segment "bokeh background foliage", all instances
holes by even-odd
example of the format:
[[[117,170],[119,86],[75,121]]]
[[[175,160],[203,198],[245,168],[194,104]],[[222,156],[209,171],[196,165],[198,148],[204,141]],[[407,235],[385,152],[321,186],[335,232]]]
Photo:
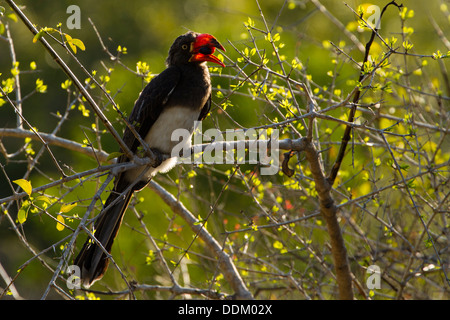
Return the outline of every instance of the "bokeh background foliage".
[[[281,138],[297,139],[306,134],[308,123],[299,116],[306,113],[307,100],[302,89],[285,78],[308,84],[320,109],[336,106],[315,119],[314,130],[325,172],[329,172],[338,152],[349,108],[340,104],[358,86],[359,68],[371,32],[357,16],[372,4],[382,7],[388,2],[336,1],[259,1],[185,1],[36,1],[20,1],[25,13],[38,28],[61,25],[62,31],[83,42],[85,50],[77,50],[76,56],[82,64],[112,96],[125,115],[129,113],[138,94],[148,80],[163,69],[167,51],[175,37],[189,29],[213,34],[228,49],[223,55],[226,69],[211,67],[214,105],[202,128],[234,129],[270,126],[280,129]],[[447,71],[449,66],[450,4],[446,1],[403,1],[404,8],[390,7],[383,17],[379,33],[395,50],[382,66],[377,65],[390,50],[377,36],[372,45],[366,71],[370,75],[375,65],[378,70],[360,86],[362,92],[353,135],[332,193],[340,209],[340,220],[352,272],[355,276],[354,291],[357,299],[444,299],[449,297],[448,273],[443,273],[443,265],[448,267],[449,123],[450,84]],[[232,258],[246,285],[256,298],[285,299],[336,299],[336,285],[326,229],[319,214],[317,196],[307,163],[300,152],[289,162],[296,175],[260,176],[256,165],[183,165],[155,179],[183,203],[205,226]],[[171,287],[171,280],[142,227],[142,222],[156,242],[175,278],[182,286],[227,295],[233,293],[220,271],[216,260],[188,226],[152,190],[146,189],[136,195],[111,253],[129,281],[157,286],[133,293],[140,299],[160,299],[174,297],[161,287]],[[23,298],[40,298],[48,286],[68,238],[76,227],[106,175],[102,174],[71,181],[15,201],[1,202],[4,213],[0,219],[0,262]],[[17,80],[19,76],[24,118],[40,132],[51,133],[63,117],[67,116],[57,136],[111,153],[117,151],[117,145],[61,70],[4,2],[0,1],[5,10],[0,21],[0,77],[2,87],[13,101],[17,100]],[[12,181],[24,178],[36,188],[61,178],[47,151],[39,155],[42,145],[39,141],[1,135],[2,149],[0,183],[0,199],[6,199],[19,189]],[[58,284],[72,296],[104,299],[129,297],[119,271],[111,267],[105,278],[93,287],[94,293],[68,290],[62,280]],[[51,146],[56,159],[68,175],[96,168],[98,164],[96,159],[62,146]],[[122,133],[124,124],[103,93],[90,81],[86,86],[117,130]],[[3,98],[0,109],[1,128],[17,128],[15,110]],[[70,30],[66,28],[67,6],[77,4],[81,10],[81,28]],[[378,265],[382,273],[381,289],[370,290],[366,285],[368,265]],[[54,47],[80,79],[88,78],[64,49],[53,42]],[[65,297],[57,290],[51,289],[48,298]],[[98,35],[116,59],[112,59],[102,48]],[[292,126],[276,126],[282,120],[291,121]],[[58,216],[68,226],[58,229]],[[5,300],[13,295],[10,288],[2,296]],[[83,234],[76,243],[78,249],[85,239]],[[14,59],[11,54],[11,44],[8,39],[13,39]],[[271,32],[269,37],[262,14]],[[96,25],[97,35],[88,19]],[[38,164],[32,164],[38,154]]]

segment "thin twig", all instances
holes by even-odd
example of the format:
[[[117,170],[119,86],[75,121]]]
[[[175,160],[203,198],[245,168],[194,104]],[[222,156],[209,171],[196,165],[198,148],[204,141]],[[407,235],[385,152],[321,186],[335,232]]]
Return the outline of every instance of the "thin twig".
[[[235,297],[238,299],[251,299],[252,295],[246,286],[230,257],[223,249],[216,239],[210,235],[208,231],[200,225],[198,219],[180,202],[172,195],[169,193],[154,181],[150,181],[149,187],[158,194],[163,201],[175,212],[188,223],[190,227],[193,231],[198,233],[198,237],[204,241],[208,247],[218,259],[219,266],[225,277],[235,292]]]

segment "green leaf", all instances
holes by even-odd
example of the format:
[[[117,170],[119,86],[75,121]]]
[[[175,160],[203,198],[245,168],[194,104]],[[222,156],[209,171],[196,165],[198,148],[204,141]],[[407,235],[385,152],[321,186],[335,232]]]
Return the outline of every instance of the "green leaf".
[[[83,42],[79,39],[73,39],[72,38],[71,43],[76,46],[83,51],[85,51],[85,46]]]
[[[32,190],[32,186],[30,182],[24,179],[17,179],[19,180],[14,180],[13,182],[20,186],[28,195],[31,195]]]
[[[195,222],[194,221],[194,225],[201,225],[206,221],[202,219],[203,220],[199,220]]]
[[[36,91],[40,93],[45,93],[47,89],[47,85],[44,84],[43,80],[42,80],[38,78],[36,81]]]
[[[407,40],[405,40],[402,44],[402,45],[406,51],[408,51],[412,49],[414,45]]]
[[[17,16],[15,15],[17,14],[11,13],[7,16],[7,17],[14,21],[15,22],[19,21],[18,20]]]
[[[83,51],[85,50],[85,46],[83,42],[79,39],[72,38],[70,35],[66,34],[64,34],[67,43],[75,54],[77,53],[77,47]]]
[[[67,89],[72,85],[72,81],[68,79],[66,80],[62,83],[61,84],[61,88],[66,90]]]
[[[35,43],[42,37],[45,32],[42,28],[33,38],[33,43]]]
[[[52,204],[51,200],[46,196],[42,195],[37,197],[36,197],[34,201],[43,201],[48,204]]]
[[[71,40],[72,42],[72,37],[70,35],[66,34],[65,35],[66,41],[67,43],[75,54],[76,54],[77,49],[75,45],[73,44],[72,44]]]
[[[28,211],[23,208],[20,208],[17,217],[19,223],[22,224],[26,221],[27,217],[27,215]]]
[[[283,248],[283,244],[279,241],[275,241],[273,244],[273,247],[277,249],[281,249],[280,250]]]
[[[77,206],[77,203],[73,203],[71,204],[62,204],[61,209],[60,207],[60,212],[62,213],[66,213],[70,211],[75,207]]]
[[[64,225],[65,221],[64,218],[60,215],[58,215],[57,218],[58,221],[56,225],[56,229],[59,231],[60,231],[64,230],[65,226]]]
[[[248,28],[249,27],[254,27],[255,25],[255,23],[249,16],[248,19],[246,23],[244,21],[244,25]]]

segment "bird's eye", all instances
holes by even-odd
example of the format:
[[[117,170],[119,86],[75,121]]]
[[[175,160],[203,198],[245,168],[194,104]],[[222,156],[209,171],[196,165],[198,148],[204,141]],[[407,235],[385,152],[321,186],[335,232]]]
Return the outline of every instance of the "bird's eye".
[[[183,50],[187,50],[188,46],[187,44],[183,44],[182,47]]]

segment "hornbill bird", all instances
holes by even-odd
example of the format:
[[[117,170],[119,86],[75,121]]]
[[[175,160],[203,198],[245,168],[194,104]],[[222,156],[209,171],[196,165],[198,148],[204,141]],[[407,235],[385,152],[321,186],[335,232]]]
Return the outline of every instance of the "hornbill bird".
[[[128,121],[155,154],[171,154],[172,148],[179,143],[171,140],[172,132],[177,129],[185,129],[192,135],[194,128],[194,122],[203,120],[209,112],[211,104],[211,84],[209,71],[206,65],[207,61],[225,66],[214,54],[216,48],[225,51],[224,47],[211,35],[192,32],[187,32],[176,39],[170,48],[166,62],[167,68],[157,76],[150,81],[140,94],[129,117]],[[176,157],[171,157],[159,163],[156,168],[145,166],[135,168],[119,173],[115,178],[114,187],[107,199],[99,216],[94,225],[94,236],[97,241],[88,238],[74,262],[80,269],[81,284],[85,287],[89,287],[96,281],[102,278],[107,269],[109,262],[104,250],[110,253],[113,242],[117,234],[127,207],[134,192],[143,189],[158,172],[168,172],[176,163]],[[127,127],[124,132],[123,140],[133,153],[138,153],[143,148],[131,130]],[[130,162],[130,158],[123,154],[118,159],[118,163]],[[188,144],[184,147],[190,147],[190,138],[183,140]],[[103,249],[95,242],[99,241]]]

